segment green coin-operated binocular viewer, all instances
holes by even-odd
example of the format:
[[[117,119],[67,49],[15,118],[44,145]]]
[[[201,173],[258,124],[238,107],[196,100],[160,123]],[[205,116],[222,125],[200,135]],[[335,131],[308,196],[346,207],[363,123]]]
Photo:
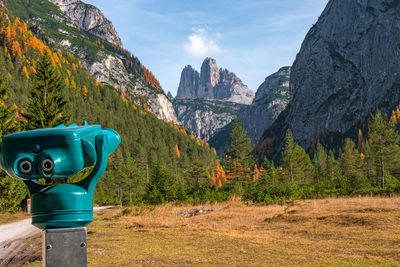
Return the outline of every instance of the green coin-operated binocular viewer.
[[[108,156],[117,148],[121,141],[118,133],[111,129],[103,128],[99,125],[89,125],[85,121],[83,126],[71,125],[67,127],[61,125],[54,128],[41,129],[16,133],[3,137],[0,149],[0,167],[6,171],[11,177],[23,180],[30,192],[32,203],[32,224],[44,230],[43,249],[43,258],[44,266],[72,266],[76,267],[87,266],[86,231],[86,225],[93,220],[93,197],[95,186],[105,171],[108,161]],[[69,177],[95,164],[92,172],[84,179],[76,183],[57,183],[49,185],[40,184],[37,180],[42,178],[55,179]]]
[[[67,127],[61,125],[54,128],[40,129],[12,134],[2,138],[0,158],[0,165],[11,177],[22,180],[27,186],[31,195],[32,203],[32,224],[43,229],[79,227],[83,227],[93,220],[93,197],[95,186],[105,171],[108,161],[108,156],[117,148],[121,141],[119,134],[111,129],[103,128],[99,125],[89,125],[85,121],[83,126],[71,125]],[[95,166],[89,176],[76,183],[70,184],[42,185],[36,181],[41,178],[54,179],[69,177],[94,164]]]

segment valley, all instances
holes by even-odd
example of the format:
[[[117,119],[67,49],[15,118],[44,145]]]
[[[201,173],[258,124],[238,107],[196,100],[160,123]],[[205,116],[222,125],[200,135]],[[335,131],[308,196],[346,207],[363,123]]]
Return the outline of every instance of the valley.
[[[99,211],[88,227],[88,258],[90,266],[272,266],[399,266],[400,201],[400,0],[329,0],[319,17],[298,38],[304,41],[291,51],[295,45],[260,41],[262,36],[272,36],[294,22],[310,16],[291,16],[290,7],[278,8],[276,3],[296,5],[294,1],[256,1],[245,7],[226,7],[217,18],[202,13],[204,6],[165,6],[165,2],[127,1],[125,10],[102,10],[112,15],[121,14],[113,24],[99,8],[80,0],[0,0],[0,136],[34,129],[86,123],[114,129],[121,137],[121,145],[108,159],[108,166],[96,187],[93,200],[96,206],[113,205],[113,209]],[[24,212],[29,194],[23,183],[0,171],[0,224],[29,218]],[[40,240],[34,238],[0,245],[9,250],[22,251],[21,257],[6,255],[18,265],[40,266]],[[250,27],[241,25],[235,12],[262,4],[270,5],[286,15],[277,23],[258,20],[256,8],[247,17],[250,22],[259,21]],[[75,183],[87,176],[97,158],[93,156],[83,159],[85,170],[65,178],[60,182]],[[133,11],[146,14],[145,24],[136,25],[120,22]],[[175,87],[163,88],[158,77],[173,76],[177,74]],[[272,55],[276,50],[292,52],[294,61],[274,63],[279,58],[288,58],[286,54]],[[156,75],[143,62],[152,62],[156,70],[166,70]],[[165,36],[157,29],[168,25],[171,36]],[[230,22],[225,16],[226,9],[236,15]],[[290,35],[283,31],[277,35],[285,40]],[[124,39],[117,32],[117,28],[125,30]],[[226,31],[213,31],[217,24]],[[241,48],[224,49],[234,44]],[[238,51],[246,51],[248,59]],[[272,66],[267,72],[265,62]],[[248,5],[240,0],[237,5]]]
[[[133,213],[123,215],[123,208],[108,210],[95,214],[95,220],[88,228],[88,258],[90,266],[121,266],[134,264],[148,266],[213,265],[224,266],[269,266],[273,265],[314,266],[318,265],[341,266],[345,265],[358,266],[395,266],[400,264],[398,241],[399,229],[399,197],[355,197],[353,198],[332,198],[290,202],[282,206],[274,205],[268,206],[246,205],[239,199],[233,199],[225,202],[192,206],[166,204],[149,209],[144,206],[129,207]],[[194,210],[202,210],[202,214],[186,213]],[[40,261],[26,266],[41,266]]]

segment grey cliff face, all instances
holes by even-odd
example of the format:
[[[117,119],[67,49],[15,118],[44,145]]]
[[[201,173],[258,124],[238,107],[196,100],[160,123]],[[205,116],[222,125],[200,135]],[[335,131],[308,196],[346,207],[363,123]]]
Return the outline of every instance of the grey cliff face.
[[[241,104],[250,104],[254,97],[254,93],[233,73],[225,69],[218,69],[215,59],[210,58],[206,58],[202,65],[200,74],[190,66],[186,66],[182,72],[180,83],[178,89],[177,98],[203,98],[216,99],[234,102]]]
[[[210,99],[196,98],[198,99],[179,99],[175,98],[173,101],[173,105],[176,113],[179,119],[190,131],[195,136],[203,140],[207,140],[219,129],[230,123],[233,119],[236,113],[243,105],[232,102]]]
[[[244,104],[250,104],[254,97],[254,93],[233,73],[225,69],[219,69],[214,58],[206,58],[202,64],[200,73],[189,65],[184,68],[181,74],[180,84],[179,85],[177,95],[173,102],[174,108],[180,122],[182,122],[195,136],[204,140],[208,140],[217,130],[225,126],[231,122],[239,109]]]
[[[89,32],[118,46],[122,46],[122,42],[115,29],[112,23],[105,17],[101,11],[92,5],[86,4],[79,0],[48,0],[59,7],[67,16],[71,18],[75,25],[81,28],[81,29]]]
[[[289,102],[289,82],[291,70],[291,67],[283,67],[277,72],[267,77],[257,90],[256,95],[251,105],[244,106],[238,111],[237,116],[241,121],[244,128],[254,144],[257,144],[265,130],[273,123],[278,116],[286,107]]]
[[[196,97],[203,98],[217,98],[214,93],[214,87],[216,87],[219,83],[220,78],[219,71],[218,67],[216,63],[216,60],[211,58],[206,58],[202,64],[201,68],[200,77],[200,84],[201,86]]]
[[[139,100],[136,104],[141,105],[144,101],[150,109],[158,118],[170,122],[179,123],[171,102],[165,94],[160,90],[155,91],[152,87],[146,84],[144,77],[133,73],[126,66],[126,54],[113,51],[106,48],[97,46],[97,50],[93,51],[93,47],[88,47],[85,42],[75,42],[75,38],[90,40],[85,32],[96,35],[105,40],[122,47],[121,41],[113,25],[96,7],[84,3],[79,0],[48,0],[58,6],[60,10],[50,16],[60,23],[68,26],[67,28],[59,27],[57,30],[62,34],[58,36],[52,36],[53,39],[48,40],[51,44],[61,45],[65,49],[77,56],[81,61],[83,65],[97,81],[111,85],[118,85],[135,99],[145,99],[141,103]],[[39,27],[45,22],[43,18],[39,17],[31,17],[30,23]],[[76,35],[76,31],[68,31],[68,27],[81,27],[81,35]]]
[[[179,84],[177,96],[179,98],[195,98],[198,93],[199,83],[200,79],[200,75],[196,70],[191,67],[193,66],[187,65],[183,70],[181,74],[180,84]]]
[[[339,134],[344,133],[357,124],[364,117],[379,107],[383,112],[388,112],[398,104],[400,99],[400,26],[400,0],[331,0],[328,4],[317,22],[309,31],[295,60],[290,81],[290,89],[293,97],[288,107],[279,117],[270,129],[264,134],[264,138],[274,139],[273,145],[275,152],[281,149],[286,131],[290,128],[294,137],[303,148],[309,148],[313,137],[320,131]],[[266,141],[257,148],[260,155],[266,154]]]

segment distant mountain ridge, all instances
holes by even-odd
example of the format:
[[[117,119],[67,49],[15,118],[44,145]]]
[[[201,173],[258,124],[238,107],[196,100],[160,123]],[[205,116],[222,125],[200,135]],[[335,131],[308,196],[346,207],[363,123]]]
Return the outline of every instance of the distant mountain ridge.
[[[262,84],[258,88],[252,104],[247,106],[243,106],[237,113],[237,117],[241,122],[248,135],[251,139],[253,144],[257,144],[265,130],[273,123],[278,116],[286,107],[290,101],[289,90],[289,83],[291,71],[291,67],[282,67],[276,72],[268,76]]]
[[[338,143],[337,137],[351,137],[357,141],[357,135],[350,136],[352,132],[358,134],[357,128],[362,125],[362,121],[378,108],[388,114],[400,101],[400,26],[400,0],[362,0],[354,1],[330,0],[317,22],[308,32],[293,65],[290,82],[291,102],[269,129],[263,135],[263,142],[257,147],[256,152],[260,160],[266,155],[275,159],[284,145],[284,138],[288,129],[292,130],[294,139],[305,149],[310,149],[314,140],[322,136],[327,142]]]
[[[207,140],[218,130],[231,122],[240,108],[251,103],[254,98],[254,93],[233,73],[226,69],[218,68],[215,59],[207,57],[202,64],[200,73],[189,65],[182,70],[180,82],[176,97],[173,101],[174,108],[179,120],[199,139]]]
[[[255,97],[251,105],[243,105],[235,114],[241,122],[243,127],[246,131],[247,136],[250,137],[253,144],[258,144],[263,133],[275,120],[286,107],[290,100],[289,87],[289,83],[291,71],[291,67],[282,67],[276,72],[266,77],[264,82],[258,87]],[[215,148],[219,156],[224,157],[224,150],[228,148],[229,135],[231,128],[231,122],[222,128],[218,129],[208,142]]]
[[[226,69],[218,68],[216,60],[208,57],[203,61],[200,73],[191,66],[189,65],[184,68],[182,72],[177,94],[176,98],[205,98],[222,100],[239,103],[240,104],[251,104],[254,97],[254,92],[249,89],[235,74]]]

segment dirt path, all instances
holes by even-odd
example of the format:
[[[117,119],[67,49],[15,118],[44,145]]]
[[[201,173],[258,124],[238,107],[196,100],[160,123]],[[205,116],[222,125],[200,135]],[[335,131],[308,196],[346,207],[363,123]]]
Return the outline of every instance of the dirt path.
[[[41,245],[40,238],[42,231],[31,224],[31,218],[24,220],[8,224],[0,225],[0,267],[7,266],[20,266],[28,262],[32,262],[41,259]],[[103,207],[94,207],[94,212],[110,208],[114,206],[105,206]]]

